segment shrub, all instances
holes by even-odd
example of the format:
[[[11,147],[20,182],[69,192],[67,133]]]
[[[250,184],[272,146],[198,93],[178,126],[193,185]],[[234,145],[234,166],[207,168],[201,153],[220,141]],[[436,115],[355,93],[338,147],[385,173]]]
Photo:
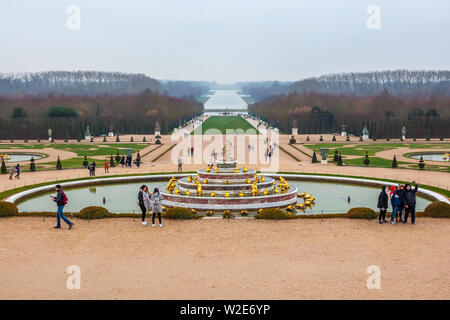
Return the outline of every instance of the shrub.
[[[366,154],[363,162],[365,166],[368,166],[370,163],[369,156],[368,158],[368,153],[366,150]]]
[[[116,142],[120,142],[119,135],[117,135],[116,138]]]
[[[323,141],[323,136],[320,136],[319,141],[323,142],[321,141]]]
[[[167,209],[167,210],[163,215],[165,218],[170,219],[195,219],[199,218],[197,215],[193,214],[191,209],[187,208],[179,207],[174,207]]]
[[[317,163],[318,162],[315,150],[313,153],[312,159],[312,163]]]
[[[18,214],[18,209],[16,205],[12,203],[4,201],[0,201],[0,217],[4,217],[16,215]]]
[[[361,207],[357,207],[355,208],[351,208],[347,213],[348,218],[355,219],[365,219],[376,218],[377,215],[375,211],[369,208]]]
[[[84,158],[83,163],[82,163],[85,168],[87,168],[88,164],[89,164],[87,160],[87,156],[84,156]]]
[[[6,164],[5,163],[4,158],[2,158],[1,171],[2,174],[6,174],[7,172]]]
[[[232,211],[229,210],[225,210],[223,213],[223,219],[229,219],[227,220],[233,219],[235,218],[234,214],[230,212]]]
[[[419,161],[419,164],[418,165],[420,169],[424,169],[425,165],[425,163],[422,156],[421,157]]]
[[[57,170],[61,170],[62,168],[61,162],[59,157],[59,155],[57,159],[56,168]]]
[[[445,202],[437,201],[428,205],[425,209],[424,214],[426,217],[441,218],[450,218],[450,204],[449,204]]]
[[[396,156],[394,155],[392,163],[392,168],[397,168],[398,166],[396,158]]]
[[[336,140],[336,136],[334,134],[332,140],[334,143]]]
[[[158,138],[155,142],[155,144],[161,144],[161,142]]]
[[[34,157],[31,157],[30,162],[30,171],[34,172],[36,169],[35,165],[35,161]]]
[[[296,142],[296,140],[294,136],[292,135],[289,141],[290,144],[295,144]]]
[[[280,209],[273,208],[269,208],[267,209],[263,209],[259,214],[255,215],[255,219],[272,219],[276,220],[291,219],[295,218],[295,215],[284,211]]]
[[[106,217],[109,213],[107,209],[99,206],[88,206],[90,207],[83,208],[79,213],[78,217],[82,219],[98,219]]]
[[[130,139],[130,142],[134,142],[134,138],[132,136]]]
[[[114,159],[112,155],[110,155],[110,158],[109,163],[110,167],[114,167],[115,165]]]

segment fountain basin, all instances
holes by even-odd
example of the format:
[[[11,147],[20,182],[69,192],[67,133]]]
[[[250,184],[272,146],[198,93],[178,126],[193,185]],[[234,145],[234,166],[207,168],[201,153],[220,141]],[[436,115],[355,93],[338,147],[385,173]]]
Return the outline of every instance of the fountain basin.
[[[292,187],[288,192],[263,196],[237,197],[214,197],[202,196],[202,197],[171,194],[166,192],[161,192],[163,199],[162,204],[168,207],[184,207],[197,210],[224,210],[239,211],[244,209],[249,210],[258,210],[262,208],[266,208],[285,207],[291,205],[295,205],[297,202],[297,187]]]

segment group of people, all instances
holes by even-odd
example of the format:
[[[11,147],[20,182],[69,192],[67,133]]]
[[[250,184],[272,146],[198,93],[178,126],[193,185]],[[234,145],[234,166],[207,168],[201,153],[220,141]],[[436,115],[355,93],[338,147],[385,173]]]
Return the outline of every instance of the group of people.
[[[158,188],[154,189],[153,193],[150,193],[146,185],[142,185],[139,190],[138,194],[138,198],[139,206],[142,212],[142,224],[147,226],[147,222],[145,221],[147,212],[151,209],[152,215],[152,226],[154,227],[156,226],[155,221],[155,216],[158,215],[159,224],[161,228],[163,225],[161,220],[162,206],[161,202],[163,200]]]
[[[138,197],[138,202],[142,212],[142,224],[147,226],[147,222],[145,221],[147,212],[151,210],[152,214],[152,226],[156,227],[155,220],[156,214],[158,217],[160,227],[164,227],[163,226],[161,218],[162,210],[162,201],[163,199],[160,193],[158,187],[154,189],[153,193],[150,193],[146,185],[142,185],[139,190]],[[69,219],[64,216],[63,212],[64,206],[68,203],[68,199],[66,195],[62,190],[62,186],[58,184],[54,187],[58,195],[49,197],[56,203],[57,207],[57,214],[56,212],[57,223],[55,229],[61,229],[61,219],[69,226],[69,230],[73,228],[73,223]]]
[[[14,178],[19,179],[20,179],[20,171],[21,173],[20,165],[18,164],[15,166],[11,166],[9,170],[10,175],[9,178],[11,181],[13,176],[15,174]]]
[[[127,167],[131,168],[132,166],[133,161],[132,160],[132,156],[131,154],[127,154],[125,157],[123,154],[119,162],[120,163],[122,167]],[[139,169],[140,166],[140,161],[138,157],[134,162]]]
[[[378,198],[378,203],[377,208],[381,209],[378,219],[378,224],[387,223],[386,217],[389,201],[390,198],[392,209],[392,214],[390,220],[391,225],[400,222],[407,223],[409,215],[411,213],[411,223],[414,224],[415,222],[416,193],[418,189],[418,185],[413,181],[415,185],[414,190],[410,184],[405,185],[401,184],[396,187],[383,186]]]

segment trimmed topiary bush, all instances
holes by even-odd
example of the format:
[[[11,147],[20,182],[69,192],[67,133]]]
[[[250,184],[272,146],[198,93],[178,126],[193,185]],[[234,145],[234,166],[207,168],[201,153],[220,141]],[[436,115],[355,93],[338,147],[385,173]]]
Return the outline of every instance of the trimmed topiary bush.
[[[0,201],[0,217],[6,217],[16,215],[18,214],[18,209],[16,205],[12,203],[4,201]]]
[[[444,202],[438,201],[437,201],[430,204],[425,208],[424,215],[425,217],[442,218],[450,218],[450,204]]]
[[[58,156],[56,164],[56,168],[57,170],[61,170],[62,168],[62,166],[59,156]]]
[[[34,172],[36,169],[35,165],[35,161],[34,157],[31,157],[30,162],[30,171]]]
[[[272,208],[267,208],[269,209],[264,209],[260,211],[256,216],[255,214],[255,219],[271,219],[275,220],[294,219],[295,215],[284,211],[280,209]]]
[[[296,142],[296,140],[294,136],[292,135],[289,141],[290,144],[295,144]]]
[[[167,210],[164,214],[163,212],[163,217],[167,218],[168,219],[197,219],[200,217],[194,214],[193,214],[191,209],[187,208],[177,207],[173,207],[168,209]]]
[[[375,218],[377,217],[377,213],[373,210],[369,208],[361,207],[357,207],[355,208],[351,208],[347,213],[348,218],[355,219],[368,219]]]
[[[7,172],[7,168],[3,157],[2,159],[1,168],[1,172],[2,174],[6,174]]]
[[[108,215],[109,211],[105,208],[98,206],[88,206],[90,207],[83,208],[79,213],[78,217],[82,219],[98,219],[106,217]]]
[[[161,144],[161,142],[158,138],[155,142],[155,144]]]
[[[315,150],[313,153],[312,159],[312,163],[317,163],[318,162]]]

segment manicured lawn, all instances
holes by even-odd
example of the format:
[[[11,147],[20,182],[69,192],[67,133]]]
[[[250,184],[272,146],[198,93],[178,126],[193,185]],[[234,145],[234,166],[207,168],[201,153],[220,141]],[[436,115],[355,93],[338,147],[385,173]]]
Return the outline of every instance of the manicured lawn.
[[[57,144],[53,143],[51,144],[35,144],[31,145],[21,144],[0,144],[0,149],[35,149],[52,148],[58,150],[65,150],[70,151],[75,153],[79,156],[90,156],[111,155],[111,154],[115,155],[118,149],[120,154],[124,154],[124,149],[131,148],[136,152],[143,149],[149,145],[145,143],[122,143],[110,144],[106,143],[88,144],[81,144],[59,143]]]
[[[246,131],[250,129],[252,134],[259,134],[259,131],[255,128],[246,120],[241,117],[237,116],[211,116],[200,126],[195,129],[192,134],[227,134],[227,129],[230,134],[239,133],[251,133]]]
[[[76,157],[68,159],[64,160],[61,160],[61,164],[63,169],[84,168],[83,164],[84,158],[85,157]],[[56,161],[52,162],[40,163],[36,165],[37,170],[42,169],[56,169]],[[87,160],[90,164],[93,161],[95,161],[97,167],[102,167],[103,169],[103,160],[93,159],[88,157]],[[43,167],[42,165],[49,165],[53,166],[51,168],[47,167]],[[109,163],[109,155],[107,158]]]
[[[88,156],[115,155],[118,149],[120,154],[124,154],[124,149],[131,148],[136,152],[143,149],[149,145],[147,144],[101,144],[107,146],[107,147],[98,146],[94,144],[93,145],[87,144],[54,144],[49,146],[55,149],[65,150],[69,151],[74,152],[79,156]]]

